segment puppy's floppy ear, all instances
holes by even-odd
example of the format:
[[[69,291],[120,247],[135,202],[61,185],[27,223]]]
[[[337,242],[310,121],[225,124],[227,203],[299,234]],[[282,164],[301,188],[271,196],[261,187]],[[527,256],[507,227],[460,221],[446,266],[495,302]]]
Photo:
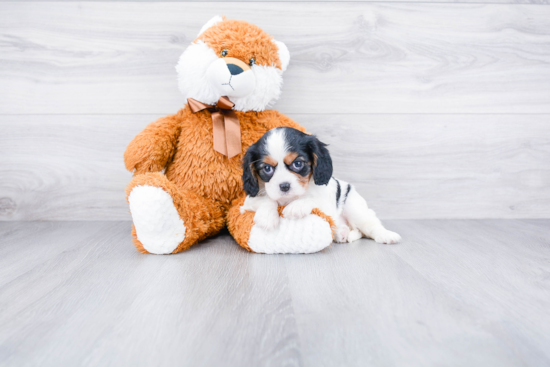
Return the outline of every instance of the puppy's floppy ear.
[[[308,143],[308,146],[312,153],[313,159],[313,173],[314,183],[317,185],[326,185],[330,180],[332,176],[333,171],[332,162],[331,156],[326,148],[327,144],[322,143],[314,136],[310,136],[310,139]]]
[[[247,195],[254,197],[258,194],[259,190],[259,186],[255,169],[253,166],[255,161],[258,159],[257,147],[255,143],[254,145],[250,146],[244,156],[242,164],[243,170],[243,188]]]

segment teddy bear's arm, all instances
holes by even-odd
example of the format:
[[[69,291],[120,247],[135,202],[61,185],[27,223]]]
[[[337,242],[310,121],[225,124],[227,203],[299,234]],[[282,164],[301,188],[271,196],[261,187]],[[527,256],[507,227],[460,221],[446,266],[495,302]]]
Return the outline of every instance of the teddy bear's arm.
[[[128,146],[124,154],[125,167],[131,172],[135,170],[135,174],[139,174],[149,172],[155,172],[162,171],[173,157],[177,143],[177,139],[181,131],[181,125],[176,115],[171,115],[159,119],[150,124],[133,139]]]

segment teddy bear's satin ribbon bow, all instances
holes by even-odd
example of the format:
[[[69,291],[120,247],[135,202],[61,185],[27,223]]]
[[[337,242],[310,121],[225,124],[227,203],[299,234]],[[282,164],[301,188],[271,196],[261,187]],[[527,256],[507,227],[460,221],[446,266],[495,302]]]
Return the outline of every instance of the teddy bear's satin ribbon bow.
[[[214,150],[231,158],[242,152],[241,139],[241,132],[240,123],[236,113],[232,110],[234,103],[227,98],[229,97],[221,96],[216,105],[208,105],[191,98],[187,99],[190,110],[194,113],[207,109],[211,112],[213,125],[213,144]]]

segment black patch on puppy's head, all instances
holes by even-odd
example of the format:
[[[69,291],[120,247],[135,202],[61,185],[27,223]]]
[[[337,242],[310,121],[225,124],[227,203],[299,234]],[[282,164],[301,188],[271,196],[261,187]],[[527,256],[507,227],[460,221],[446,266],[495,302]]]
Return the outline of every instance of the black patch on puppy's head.
[[[297,172],[304,176],[310,173],[309,168],[310,166],[313,170],[313,178],[316,185],[327,185],[332,176],[333,170],[331,157],[326,144],[318,140],[316,136],[306,134],[296,129],[287,127],[277,129],[284,129],[285,137],[288,146],[288,150],[295,153],[299,156],[308,156],[308,167],[301,172]]]

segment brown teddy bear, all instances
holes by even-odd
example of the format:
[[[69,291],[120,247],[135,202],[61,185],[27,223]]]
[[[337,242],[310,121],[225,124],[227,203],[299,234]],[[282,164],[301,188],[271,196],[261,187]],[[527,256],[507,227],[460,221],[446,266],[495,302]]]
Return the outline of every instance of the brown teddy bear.
[[[302,219],[281,219],[279,228],[268,231],[253,225],[254,213],[248,212],[241,214],[239,210],[244,201],[241,161],[246,149],[270,129],[283,126],[306,130],[285,115],[267,108],[279,98],[282,84],[282,74],[289,64],[289,53],[286,46],[256,26],[246,22],[215,17],[202,28],[198,36],[184,52],[176,66],[179,88],[187,100],[187,104],[175,114],[164,117],[149,125],[132,140],[124,155],[126,168],[135,174],[127,189],[127,195],[134,226],[133,234],[135,247],[142,253],[167,254],[180,252],[227,227],[237,242],[247,250],[264,253],[305,253],[318,251],[332,244],[331,219],[318,210]]]

